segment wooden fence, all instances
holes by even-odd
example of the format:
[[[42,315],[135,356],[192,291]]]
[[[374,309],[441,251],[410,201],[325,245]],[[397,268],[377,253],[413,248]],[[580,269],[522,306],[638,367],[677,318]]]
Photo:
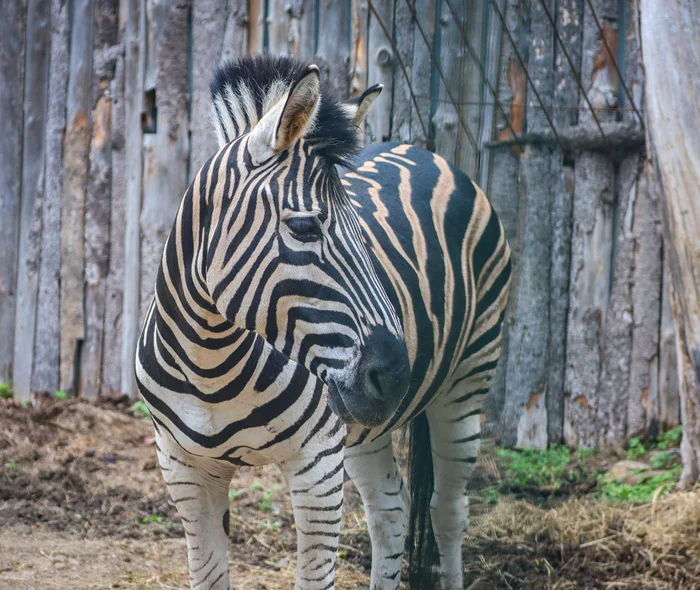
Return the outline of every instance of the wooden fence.
[[[208,83],[213,67],[222,60],[254,52],[291,53],[315,60],[341,96],[357,95],[369,84],[382,82],[386,88],[366,121],[367,142],[389,139],[426,145],[468,172],[488,193],[503,222],[515,255],[515,273],[503,362],[485,413],[485,428],[505,444],[539,447],[564,440],[573,446],[610,442],[675,426],[680,420],[672,319],[664,268],[654,181],[645,158],[637,0],[32,0],[0,0],[0,182],[5,188],[0,195],[0,381],[12,381],[17,399],[29,399],[33,393],[63,390],[87,397],[114,392],[134,393],[132,363],[139,326],[152,292],[162,247],[188,181],[217,147],[208,118]]]

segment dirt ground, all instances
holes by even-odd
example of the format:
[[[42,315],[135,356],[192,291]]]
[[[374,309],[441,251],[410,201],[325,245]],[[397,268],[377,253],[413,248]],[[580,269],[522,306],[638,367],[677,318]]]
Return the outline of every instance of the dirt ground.
[[[127,398],[96,403],[43,399],[34,407],[22,407],[10,401],[0,401],[0,589],[99,588],[187,588],[186,554],[183,530],[178,516],[168,497],[156,465],[151,423],[131,414]],[[577,497],[546,497],[517,489],[494,509],[479,497],[478,489],[501,479],[497,464],[487,454],[481,459],[473,486],[472,525],[464,546],[466,586],[473,590],[529,588],[700,588],[700,494],[674,494],[649,506],[609,508],[572,490]],[[283,481],[274,468],[241,469],[231,483],[231,521],[230,553],[231,577],[234,588],[264,590],[293,588],[295,535]],[[369,542],[360,501],[351,483],[347,483],[344,522],[338,561],[337,588],[350,590],[368,587],[370,560]],[[683,530],[683,542],[673,535]]]

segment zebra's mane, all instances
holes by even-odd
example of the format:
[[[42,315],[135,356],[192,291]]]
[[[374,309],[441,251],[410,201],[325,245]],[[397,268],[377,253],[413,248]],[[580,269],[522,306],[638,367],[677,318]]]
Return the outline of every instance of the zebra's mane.
[[[267,55],[245,56],[216,68],[210,86],[212,101],[212,120],[221,146],[252,129],[262,116],[282,98],[292,85],[306,70],[308,63],[293,57],[275,57]],[[351,114],[338,99],[327,83],[322,80],[320,102],[313,127],[307,132],[304,139],[314,145],[318,154],[333,163],[347,165],[348,160],[360,149],[358,130],[351,120]]]

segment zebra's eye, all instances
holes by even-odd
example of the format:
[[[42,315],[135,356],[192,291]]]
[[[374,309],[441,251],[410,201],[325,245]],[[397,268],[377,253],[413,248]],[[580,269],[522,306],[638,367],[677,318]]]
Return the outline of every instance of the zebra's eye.
[[[317,241],[321,236],[321,232],[319,226],[314,217],[296,217],[286,220],[286,224],[296,239],[303,242],[308,242]]]

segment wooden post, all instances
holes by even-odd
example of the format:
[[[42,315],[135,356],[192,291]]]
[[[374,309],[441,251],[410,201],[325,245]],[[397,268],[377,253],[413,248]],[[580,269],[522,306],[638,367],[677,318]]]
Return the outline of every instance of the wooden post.
[[[41,251],[41,226],[44,183],[44,150],[50,39],[50,5],[36,0],[29,0],[27,14],[27,52],[25,66],[23,151],[26,155],[22,162],[22,181],[16,294],[17,298],[15,329],[13,383],[16,399],[23,401],[30,401],[36,319],[39,270]]]
[[[292,16],[292,5],[286,0],[268,0],[268,14],[266,23],[269,41],[267,49],[271,55],[287,55],[291,54],[290,47],[290,43]]]
[[[128,0],[125,38],[126,42],[125,67],[125,163],[126,173],[124,257],[125,261],[122,330],[122,345],[120,362],[121,370],[121,391],[135,397],[134,362],[139,326],[140,260],[140,244],[139,221],[141,205],[143,165],[142,158],[142,131],[141,118],[143,110],[145,63],[145,13],[142,9],[142,0]]]
[[[119,53],[118,40],[118,0],[97,0],[95,8],[92,96],[93,114],[92,133],[89,151],[89,170],[86,197],[85,232],[85,339],[81,353],[79,392],[82,397],[93,398],[99,394],[101,387],[105,317],[105,304],[107,276],[109,268],[109,236],[112,178],[112,100],[109,91],[115,72],[116,60]]]
[[[389,31],[391,31],[393,16],[393,0],[373,0],[373,5],[379,16],[370,10],[368,17],[369,21],[367,75],[368,85],[383,84],[384,89],[367,115],[365,131],[367,144],[372,143],[387,141],[391,135],[392,104],[393,88],[393,76],[396,57],[390,43],[378,22],[380,18]]]
[[[268,1],[275,1],[273,0],[248,0],[248,49],[251,54],[264,52],[262,51],[267,48],[264,46],[265,16],[265,8]]]
[[[424,147],[434,147],[429,131],[429,127],[431,116],[431,99],[432,91],[431,86],[433,66],[430,51],[430,47],[426,42],[423,35],[427,37],[428,43],[433,43],[435,24],[435,2],[417,2],[413,0],[409,0],[415,8],[416,16],[414,24],[414,40],[413,63],[411,79],[412,88],[421,90],[415,94],[420,114],[425,126],[425,133],[418,125],[413,133],[414,144]]]
[[[541,146],[528,146],[523,153],[519,235],[519,272],[512,294],[514,319],[509,338],[509,354],[505,380],[505,402],[503,408],[501,438],[504,444],[524,448],[546,448],[548,439],[547,416],[550,290],[552,250],[551,196],[550,191],[558,171],[552,172],[552,154],[550,148]],[[544,105],[552,104],[554,88],[552,67],[554,46],[554,35],[541,3],[532,3],[530,11],[530,30],[531,38],[528,56],[528,71],[531,79]],[[529,130],[539,131],[549,128],[549,121],[530,85],[527,89],[526,117]],[[555,2],[548,0],[551,11]]]
[[[140,317],[142,322],[151,301],[164,246],[183,195],[187,188],[188,136],[187,76],[188,60],[188,21],[191,2],[187,0],[171,1],[165,10],[148,12],[149,28],[159,33],[149,37],[149,55],[154,57],[147,62],[146,78],[149,90],[154,93],[157,118],[150,132],[143,135],[144,163],[143,190],[143,202],[140,219],[141,229],[141,304]]]
[[[367,53],[368,45],[368,31],[369,7],[367,1],[352,1],[352,18],[351,41],[350,66],[350,86],[349,90],[350,96],[358,96],[366,89],[368,81],[368,57]],[[371,84],[379,82],[371,82]]]
[[[412,144],[414,137],[421,134],[420,127],[410,90],[410,76],[413,66],[413,58],[415,42],[415,28],[411,13],[406,1],[396,2],[394,17],[396,44],[405,66],[409,79],[407,80],[400,66],[395,63],[393,84],[394,100],[392,110],[392,140]],[[414,89],[414,94],[422,93],[418,89]]]
[[[88,150],[90,135],[90,87],[92,63],[93,25],[93,0],[75,0],[73,6],[70,45],[70,70],[68,82],[67,109],[67,128],[64,152],[64,179],[61,224],[61,230],[60,349],[60,374],[59,387],[65,391],[76,391],[81,350],[85,335],[84,300],[84,240],[85,198],[87,175]]]
[[[684,432],[682,448],[683,466],[681,485],[686,486],[694,484],[700,476],[700,411],[698,401],[700,394],[700,243],[700,180],[699,176],[700,140],[697,134],[686,132],[699,121],[697,73],[700,69],[700,41],[696,33],[700,25],[700,14],[693,0],[641,0],[641,26],[646,78],[647,125],[649,130],[649,149],[658,172],[663,216],[664,243],[669,256],[673,288],[677,304],[675,316],[677,326],[679,375]]]
[[[604,329],[610,293],[611,264],[614,236],[614,207],[615,191],[614,166],[607,156],[583,151],[576,160],[570,285],[567,339],[567,362],[565,378],[565,412],[564,435],[567,445],[589,447],[596,443],[597,434],[598,386],[601,369],[601,356]],[[610,55],[602,41],[590,8],[586,5],[584,11],[581,74],[583,85],[600,121],[612,120],[615,116],[602,110],[607,106],[616,106],[617,79]],[[611,0],[592,0],[592,6],[605,26],[604,30],[609,46],[615,51],[617,36],[616,28],[618,3]],[[597,128],[590,112],[582,109],[579,116],[579,124]],[[582,108],[588,108],[583,96],[580,103]]]
[[[676,355],[676,331],[671,307],[670,280],[670,269],[667,254],[663,264],[663,278],[660,333],[659,338],[659,417],[660,429],[664,432],[675,427],[680,424],[680,399],[678,375],[678,365]]]
[[[0,138],[0,183],[4,189],[0,193],[0,333],[4,335],[0,340],[0,382],[9,382],[12,378],[13,354],[15,329],[17,258],[22,168],[22,126],[25,48],[26,2],[9,0],[0,3],[0,10],[3,16],[0,20]]]
[[[490,148],[490,170],[484,171],[488,178],[489,199],[501,222],[513,253],[512,262],[513,266],[511,286],[511,293],[515,292],[518,273],[519,250],[517,233],[520,199],[520,188],[519,173],[521,149],[508,147]],[[499,139],[510,138],[514,130],[518,135],[524,131],[524,115],[526,78],[515,57],[515,51],[507,36],[503,35],[498,66],[498,101],[504,106],[508,119],[504,118],[500,110],[496,110],[495,117],[496,127],[494,131]],[[509,355],[509,333],[512,326],[514,300],[511,295],[503,332],[501,354],[494,382],[484,404],[485,421],[484,432],[494,435],[500,442],[505,426],[501,420],[506,392],[505,381]],[[524,26],[525,0],[509,0],[496,5],[506,18],[506,23],[512,37],[517,38],[516,32]],[[502,28],[500,19],[491,6],[490,18],[496,20]],[[526,57],[527,45],[518,49]]]
[[[101,394],[121,392],[121,369],[119,361],[121,352],[123,331],[122,320],[124,297],[124,280],[125,266],[124,243],[126,222],[125,113],[125,38],[126,13],[125,6],[121,6],[118,21],[118,52],[115,67],[114,77],[111,83],[111,96],[112,100],[111,113],[111,200],[109,234],[109,267],[106,282],[103,356]]]
[[[59,387],[59,357],[60,335],[59,284],[61,264],[61,214],[63,187],[63,156],[66,125],[67,83],[69,76],[69,4],[61,0],[51,0],[51,27],[48,110],[46,120],[44,184],[44,195],[42,211],[42,236],[37,305],[37,315],[32,384],[32,392],[55,392]]]
[[[228,14],[225,27],[221,57],[221,61],[230,60],[246,54],[248,50],[249,43],[248,34],[249,33],[248,26],[249,17],[247,0],[228,0]]]
[[[349,94],[350,35],[352,14],[350,3],[346,0],[319,0],[319,38],[317,52],[318,60],[317,64],[321,70],[321,75],[329,82],[340,98],[346,98]]]

